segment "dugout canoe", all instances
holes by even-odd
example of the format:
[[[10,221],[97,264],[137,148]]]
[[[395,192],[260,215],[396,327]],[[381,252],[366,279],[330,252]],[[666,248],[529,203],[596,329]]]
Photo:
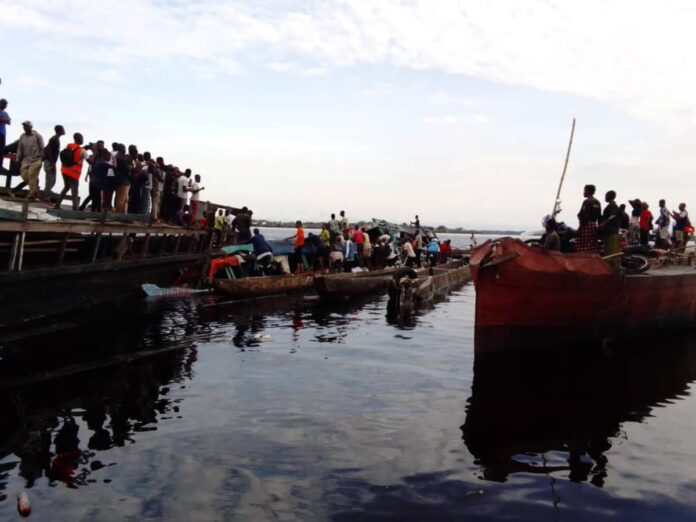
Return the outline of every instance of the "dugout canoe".
[[[389,293],[390,299],[388,306],[388,316],[395,318],[406,318],[418,307],[431,302],[437,297],[444,296],[454,288],[470,280],[470,267],[459,262],[455,261],[444,265],[427,269],[423,269],[414,273],[415,277],[403,277],[390,283]]]
[[[475,353],[477,358],[512,353],[531,355],[535,353],[567,351],[573,348],[587,349],[638,336],[659,334],[669,330],[696,326],[696,268],[692,267],[693,257],[680,255],[673,265],[654,262],[650,269],[638,274],[621,273],[596,254],[548,252],[527,245],[518,239],[505,237],[494,241],[488,241],[472,252],[471,271],[476,290]]]
[[[333,300],[348,299],[378,293],[386,290],[390,283],[397,268],[388,268],[388,269],[350,273],[328,274],[315,277],[314,282],[314,288],[321,298],[325,300]]]
[[[305,291],[311,289],[313,284],[314,275],[305,275],[266,276],[260,277],[250,277],[235,279],[217,279],[213,281],[213,285],[217,292],[227,295],[236,299],[242,299]]]

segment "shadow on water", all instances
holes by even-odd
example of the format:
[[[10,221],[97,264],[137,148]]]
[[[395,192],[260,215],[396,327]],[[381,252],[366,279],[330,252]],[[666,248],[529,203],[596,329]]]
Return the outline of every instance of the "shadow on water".
[[[696,334],[657,341],[648,347],[646,343],[623,347],[618,355],[611,357],[595,352],[581,360],[576,357],[522,362],[475,365],[474,379],[465,422],[461,428],[464,442],[482,471],[481,479],[505,483],[511,475],[518,473],[545,474],[561,472],[574,482],[587,482],[603,488],[608,472],[608,455],[613,439],[626,437],[621,425],[626,422],[642,422],[651,415],[653,409],[689,395],[689,384],[696,379]]]

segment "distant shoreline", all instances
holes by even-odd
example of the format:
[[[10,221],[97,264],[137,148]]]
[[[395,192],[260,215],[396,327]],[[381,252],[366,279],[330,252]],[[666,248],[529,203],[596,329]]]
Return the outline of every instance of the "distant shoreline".
[[[468,234],[493,235],[519,235],[524,231],[506,230],[467,229],[462,227],[453,228],[442,226],[433,227],[424,225],[424,227],[434,230],[435,233],[456,234]],[[290,229],[294,228],[294,222],[283,222],[259,220],[254,222],[254,226],[272,228],[286,228]],[[323,222],[310,222],[304,221],[302,225],[306,228],[322,229]],[[408,227],[408,224],[403,223],[398,226]],[[362,226],[365,222],[356,223]]]

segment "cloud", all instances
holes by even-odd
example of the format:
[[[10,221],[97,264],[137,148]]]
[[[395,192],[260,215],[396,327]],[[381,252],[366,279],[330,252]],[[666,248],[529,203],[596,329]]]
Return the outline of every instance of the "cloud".
[[[280,0],[232,5],[221,0],[159,2],[155,0],[129,0],[88,3],[77,0],[47,1],[0,1],[2,27],[32,32],[40,39],[58,38],[82,43],[85,54],[127,64],[133,59],[184,60],[195,63],[206,62],[227,72],[240,66],[255,67],[258,55],[266,55],[277,62],[312,62],[299,69],[291,67],[285,71],[308,76],[325,75],[329,69],[362,65],[382,65],[420,70],[434,70],[492,81],[578,95],[611,103],[628,113],[655,121],[696,125],[696,104],[692,96],[696,82],[696,69],[688,66],[696,40],[692,27],[696,19],[691,3],[681,0],[641,4],[627,0],[589,0],[585,2],[527,1],[469,2],[418,0],[402,1],[334,0],[312,3],[289,4]],[[67,12],[79,12],[79,24],[57,23]]]
[[[378,97],[389,96],[393,94],[395,90],[393,85],[389,83],[379,83],[372,86],[363,89],[361,92],[362,95],[368,97]]]
[[[435,125],[450,125],[456,123],[460,121],[460,117],[447,114],[449,115],[435,116],[428,116],[423,118],[422,121],[425,123]]]

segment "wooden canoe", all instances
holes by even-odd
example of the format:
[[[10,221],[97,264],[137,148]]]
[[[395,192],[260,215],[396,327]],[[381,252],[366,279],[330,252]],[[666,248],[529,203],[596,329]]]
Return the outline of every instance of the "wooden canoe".
[[[387,289],[397,269],[395,267],[382,270],[357,272],[358,273],[351,273],[329,274],[318,276],[314,279],[314,285],[315,289],[321,298],[329,300],[348,299],[378,293]]]
[[[315,275],[310,274],[308,275],[268,276],[260,277],[250,277],[235,279],[218,279],[213,281],[213,285],[218,292],[223,293],[231,297],[241,299],[304,291],[311,289]]]

